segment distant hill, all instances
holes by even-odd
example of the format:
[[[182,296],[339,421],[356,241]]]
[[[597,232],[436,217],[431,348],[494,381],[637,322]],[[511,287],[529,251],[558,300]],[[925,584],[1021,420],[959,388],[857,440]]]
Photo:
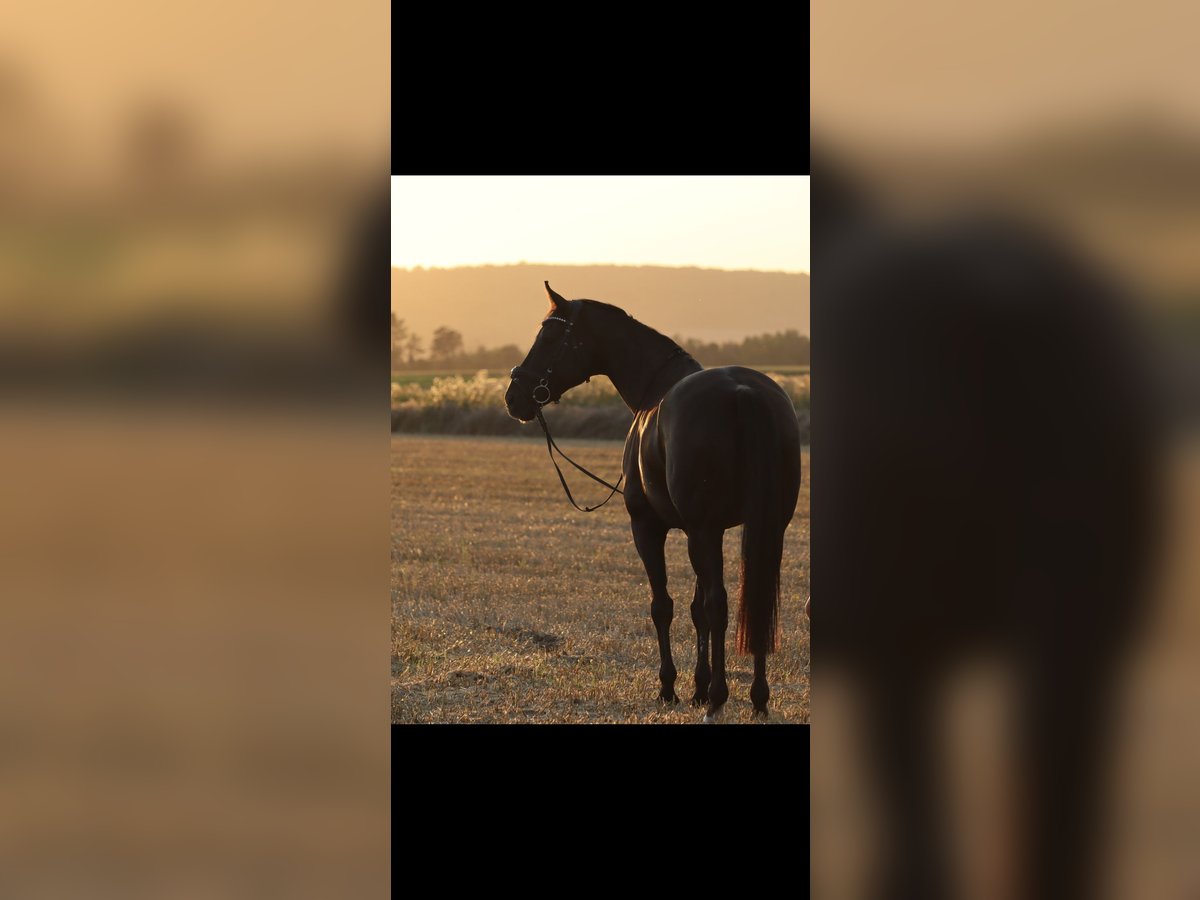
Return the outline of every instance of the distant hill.
[[[526,349],[547,306],[543,280],[568,299],[587,298],[613,303],[660,332],[710,341],[740,340],[750,335],[793,329],[809,335],[809,275],[788,273],[646,266],[579,266],[521,264],[513,265],[408,270],[392,268],[391,307],[428,344],[435,327],[447,326],[462,332],[467,350],[513,343]]]

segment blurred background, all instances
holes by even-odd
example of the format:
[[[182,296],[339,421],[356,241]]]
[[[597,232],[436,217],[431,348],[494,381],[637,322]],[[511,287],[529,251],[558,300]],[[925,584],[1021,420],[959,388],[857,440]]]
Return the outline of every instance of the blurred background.
[[[0,42],[0,464],[5,511],[0,542],[2,775],[2,890],[12,896],[380,896],[388,880],[387,533],[385,406],[391,12],[386,4],[354,2],[326,8],[262,0],[155,6],[119,0],[103,6],[76,2],[8,9]]]
[[[3,887],[16,896],[315,896],[381,893],[387,882],[387,618],[388,496],[379,489],[385,457],[383,316],[390,89],[389,10],[356,2],[322,10],[259,0],[154,7],[120,1],[6,8],[0,55],[0,403],[5,511],[0,556]],[[1089,677],[1064,693],[1111,714],[1106,763],[1085,796],[1105,798],[1098,833],[1039,862],[1027,838],[1053,821],[1023,812],[1035,792],[1008,750],[1070,770],[1054,749],[1089,733],[1067,719],[1039,749],[1011,683],[1032,668],[1036,618],[960,617],[1008,654],[970,653],[958,675],[931,663],[923,695],[943,697],[927,717],[860,715],[878,678],[856,640],[888,598],[873,592],[842,625],[843,652],[822,662],[822,595],[839,589],[820,568],[863,544],[816,536],[812,777],[813,893],[823,898],[882,894],[880,872],[898,871],[893,811],[951,810],[956,827],[930,827],[896,896],[941,865],[944,895],[984,897],[1057,896],[1051,877],[1090,877],[1091,896],[1175,898],[1198,893],[1200,616],[1196,611],[1200,484],[1196,451],[1200,97],[1192,41],[1200,14],[1186,3],[1010,5],[984,10],[928,0],[898,8],[868,1],[817,5],[810,14],[813,136],[852,189],[826,205],[813,171],[813,328],[824,343],[813,503],[818,522],[838,511],[819,486],[838,475],[833,406],[840,368],[862,366],[861,399],[891,382],[891,427],[871,429],[875,460],[849,460],[844,475],[901,451],[904,436],[953,434],[944,411],[916,406],[906,378],[883,379],[821,288],[874,309],[896,294],[856,279],[920,257],[935,274],[957,259],[980,298],[1034,297],[1041,250],[1013,250],[998,267],[953,242],[1002,209],[1045,245],[1069,244],[1094,289],[1049,295],[1111,298],[1065,312],[1032,368],[1020,355],[1041,321],[1036,303],[1008,319],[995,306],[942,332],[953,339],[1003,322],[1009,343],[988,344],[977,374],[1009,408],[985,417],[1027,467],[1058,448],[1059,473],[1106,451],[1105,433],[1132,436],[1141,476],[1126,496],[1146,501],[1159,482],[1160,510],[1131,525],[1100,503],[1078,503],[1035,521],[1106,522],[1126,584],[1112,607],[1131,611],[1138,628],[1108,621],[1103,642],[1080,624],[1098,585],[1079,557],[1054,569],[1059,607],[1075,625],[1056,643],[1061,675],[1089,651]],[[895,800],[897,779],[870,766],[937,734],[947,753],[941,788]],[[1070,338],[1099,320],[1124,361],[1089,368],[1103,392],[1059,380],[1052,359],[1098,345]],[[950,657],[916,618],[897,617],[889,673]],[[1027,424],[1028,405],[1042,383],[1064,385],[1038,421],[1054,422],[1054,409],[1085,410],[1098,432],[1073,417],[1050,438]],[[952,384],[953,358],[882,353],[883,369]],[[945,347],[923,320],[898,317],[891,345],[877,337],[871,349]],[[921,525],[925,486],[955,487],[927,464],[898,509],[898,526]],[[917,598],[941,557],[915,553],[895,606]],[[998,454],[981,453],[1017,501],[1038,499]],[[939,494],[975,510],[979,480]],[[925,611],[944,612],[961,591],[936,590]],[[878,398],[847,426],[883,421]],[[1123,657],[1103,681],[1097,647]],[[915,464],[905,461],[880,488],[905,484]],[[979,519],[957,547],[981,552]],[[978,408],[967,389],[951,398],[963,416]],[[999,271],[1029,290],[994,290]]]
[[[1200,530],[1200,76],[1188,40],[1200,24],[1196,8],[1164,1],[1125,7],[1068,2],[1048,7],[1021,2],[985,9],[929,0],[901,7],[870,2],[814,5],[811,16],[814,356],[823,377],[815,392],[818,474],[814,482],[812,777],[813,892],[816,897],[1188,897],[1200,892],[1200,694],[1200,618],[1196,548]]]

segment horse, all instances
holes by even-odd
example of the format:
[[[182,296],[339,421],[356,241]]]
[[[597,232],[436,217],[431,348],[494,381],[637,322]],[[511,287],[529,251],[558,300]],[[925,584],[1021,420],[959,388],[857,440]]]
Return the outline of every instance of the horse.
[[[689,557],[697,579],[690,615],[697,634],[694,705],[707,705],[706,722],[716,721],[729,695],[726,676],[725,641],[728,619],[727,594],[723,581],[723,534],[729,528],[742,525],[740,598],[736,635],[738,651],[754,656],[754,676],[750,692],[755,716],[767,717],[769,694],[765,656],[777,648],[780,573],[784,533],[794,514],[801,480],[800,433],[794,406],[785,392],[768,376],[740,365],[705,369],[676,343],[615,306],[597,300],[565,300],[545,283],[550,306],[524,362],[513,368],[505,402],[509,414],[525,424],[539,416],[541,408],[595,375],[606,374],[633,415],[623,457],[624,498],[635,546],[647,572],[651,590],[651,611],[660,653],[660,702],[679,704],[674,687],[677,675],[669,641],[675,603],[668,592],[664,548],[668,531],[680,528],[687,536]]]
[[[1012,835],[1017,863],[1009,868],[1022,897],[1087,897],[1097,895],[1102,796],[1113,731],[1113,695],[1148,613],[1158,516],[1158,403],[1147,352],[1123,289],[1058,234],[1007,213],[984,209],[913,222],[897,218],[855,178],[819,156],[813,181],[814,252],[821,265],[822,476],[813,501],[821,537],[819,586],[812,610],[813,668],[818,680],[837,670],[851,677],[866,716],[863,744],[884,846],[872,897],[941,897],[953,896],[955,839],[947,788],[942,701],[970,664],[1002,664],[1016,713],[1009,748],[1020,819]],[[812,758],[846,752],[817,740]]]

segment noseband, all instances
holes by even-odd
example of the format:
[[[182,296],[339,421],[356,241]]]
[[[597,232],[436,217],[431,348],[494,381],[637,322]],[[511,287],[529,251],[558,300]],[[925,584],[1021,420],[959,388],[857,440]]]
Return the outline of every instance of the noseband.
[[[514,380],[521,376],[526,376],[536,383],[532,391],[532,398],[539,408],[551,402],[551,391],[548,385],[548,380],[553,371],[553,367],[557,362],[568,345],[570,336],[579,307],[575,306],[571,310],[569,320],[556,316],[549,316],[542,321],[542,328],[548,321],[559,321],[565,324],[566,328],[558,346],[543,373],[520,366],[513,367],[510,372],[510,379]],[[539,392],[543,392],[543,396],[539,398]]]

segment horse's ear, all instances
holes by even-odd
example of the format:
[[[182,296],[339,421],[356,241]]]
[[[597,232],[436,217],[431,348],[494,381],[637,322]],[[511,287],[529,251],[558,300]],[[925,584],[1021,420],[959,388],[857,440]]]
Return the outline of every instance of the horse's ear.
[[[567,301],[560,295],[555,292],[550,286],[548,281],[545,282],[546,291],[551,305],[551,313],[558,311],[561,307],[565,308]]]

